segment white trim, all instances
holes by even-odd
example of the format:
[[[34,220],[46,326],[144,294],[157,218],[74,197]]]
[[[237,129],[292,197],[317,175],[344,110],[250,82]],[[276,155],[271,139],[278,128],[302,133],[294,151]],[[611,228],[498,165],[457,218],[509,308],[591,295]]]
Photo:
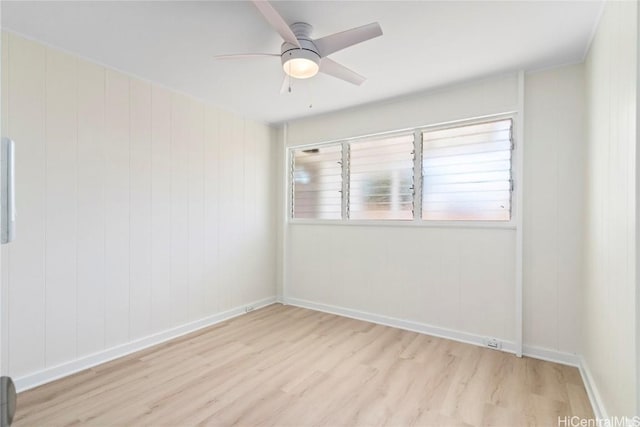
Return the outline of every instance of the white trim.
[[[636,329],[636,394],[636,413],[640,415],[640,174],[639,170],[640,166],[640,130],[640,40],[640,8],[640,4],[637,5],[636,30],[636,109],[635,130],[636,144],[635,152],[636,156],[635,163],[636,188],[635,203],[636,215],[634,224],[636,232],[634,243],[635,257],[635,283],[636,287],[635,292],[636,298],[635,307]]]
[[[401,319],[342,307],[319,303],[301,299],[285,297],[285,304],[355,319],[369,322],[405,330],[443,338],[484,347],[487,337],[480,335],[439,327],[424,323]],[[510,353],[515,353],[515,342],[505,340],[495,337],[500,340],[502,345],[501,350]]]
[[[423,133],[420,129],[415,129],[414,134],[414,170],[413,174],[414,182],[413,208],[414,214],[413,223],[417,225],[422,222],[422,208],[423,190],[424,178],[422,174],[423,158],[422,159],[423,143]]]
[[[516,257],[515,274],[515,320],[516,342],[516,356],[521,357],[523,353],[523,239],[523,222],[524,208],[523,203],[524,199],[523,194],[524,162],[523,156],[524,140],[524,108],[525,86],[525,76],[523,71],[518,72],[518,115],[516,121],[516,134],[514,140],[515,167],[511,169],[516,171],[513,177],[514,183],[512,191],[512,197],[515,197],[515,216],[516,230],[515,253]]]
[[[8,265],[2,265],[2,259],[8,260],[8,252],[9,248],[7,244],[0,249],[0,376],[8,375],[9,366],[9,292],[8,281],[3,279],[9,275]],[[4,127],[0,126],[0,136],[10,136],[9,120],[7,120]],[[4,116],[9,117],[9,111],[2,111],[2,104],[0,101],[0,117]],[[5,33],[7,37],[6,54],[8,59],[10,59],[10,55],[8,37],[8,33]],[[2,99],[9,99],[9,88],[7,84],[7,93],[2,93]],[[5,70],[8,80],[8,66]],[[5,39],[4,35],[0,34],[0,39]],[[0,82],[2,81],[2,73],[0,70]],[[2,85],[0,83],[0,92],[1,92]],[[7,102],[7,110],[9,103]]]
[[[348,220],[349,216],[348,207],[349,207],[350,187],[350,180],[349,176],[350,172],[350,160],[351,152],[349,143],[345,142],[341,142],[341,168],[342,172],[341,177],[341,218],[343,221]],[[293,212],[291,212],[290,218],[293,218]]]
[[[423,220],[418,218],[414,220],[330,220],[314,219],[289,219],[286,224],[295,225],[317,225],[356,226],[395,227],[412,227],[435,228],[468,228],[491,229],[506,229],[515,230],[517,225],[512,221],[443,221]]]
[[[252,306],[257,309],[276,303],[276,297],[271,297],[244,304],[238,307],[191,322],[120,345],[55,366],[13,379],[17,390],[21,392],[95,366],[130,354],[210,326],[246,313],[245,307]]]
[[[282,128],[282,147],[284,159],[284,166],[279,173],[284,172],[284,177],[282,182],[284,194],[284,213],[281,219],[282,233],[282,248],[281,277],[282,283],[280,284],[281,292],[278,296],[283,300],[287,290],[288,280],[288,267],[289,241],[288,239],[289,231],[287,222],[292,212],[292,199],[290,190],[291,186],[291,151],[287,148],[288,136],[288,125],[286,122]]]
[[[580,357],[574,353],[568,353],[540,347],[525,345],[523,347],[523,355],[533,358],[561,364],[580,368]]]
[[[424,323],[407,320],[326,304],[295,298],[284,298],[281,302],[285,304],[369,322],[428,335],[439,337],[482,347],[486,347],[487,337],[480,335],[436,326]],[[581,370],[584,363],[577,354],[567,353],[535,346],[523,346],[523,355],[533,358],[575,367]],[[515,342],[504,340],[497,337],[502,343],[501,350],[515,355],[516,347]],[[585,387],[588,381],[585,380]]]
[[[579,356],[580,363],[579,367],[583,382],[591,404],[596,419],[609,419],[609,416],[597,387],[593,376],[583,356]]]

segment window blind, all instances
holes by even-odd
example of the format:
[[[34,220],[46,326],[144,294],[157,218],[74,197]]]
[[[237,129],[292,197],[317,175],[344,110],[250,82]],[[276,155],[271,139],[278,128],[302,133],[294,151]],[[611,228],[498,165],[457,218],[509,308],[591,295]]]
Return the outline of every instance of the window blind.
[[[359,141],[354,141],[349,144],[349,187],[348,214],[350,219],[372,220],[377,219],[413,220],[414,174],[414,138],[413,134]]]
[[[422,216],[423,220],[483,220],[506,221],[511,219],[511,195],[512,119],[501,120],[437,130],[423,131],[422,169],[423,179]]]
[[[292,218],[333,219],[342,219],[342,145],[334,144],[313,148],[292,149]]]

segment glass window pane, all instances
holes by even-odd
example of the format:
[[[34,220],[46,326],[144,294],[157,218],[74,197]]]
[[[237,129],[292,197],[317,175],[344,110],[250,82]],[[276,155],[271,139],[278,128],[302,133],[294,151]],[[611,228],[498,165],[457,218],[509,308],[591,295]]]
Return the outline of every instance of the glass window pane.
[[[414,139],[413,134],[350,142],[349,149],[349,191],[348,210],[350,219],[369,220],[412,220],[414,207],[413,202],[414,180]]]
[[[292,173],[291,177],[292,187],[292,218],[321,219],[342,219],[342,147],[339,143],[317,147],[292,150]]]
[[[423,154],[422,163],[423,185],[422,218],[426,220],[462,220],[507,221],[511,219],[512,119],[502,120],[423,132]]]

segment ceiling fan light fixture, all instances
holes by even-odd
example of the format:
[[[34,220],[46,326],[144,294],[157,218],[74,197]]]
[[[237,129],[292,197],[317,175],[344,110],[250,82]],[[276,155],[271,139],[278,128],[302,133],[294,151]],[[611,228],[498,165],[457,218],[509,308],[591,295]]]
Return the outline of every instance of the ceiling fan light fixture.
[[[283,64],[283,68],[285,73],[292,77],[299,79],[303,79],[310,78],[314,76],[318,73],[319,69],[319,65],[315,62],[309,59],[305,58],[292,58],[287,61]]]
[[[293,48],[286,43],[282,47],[283,52],[281,56],[281,60],[284,72],[291,77],[299,79],[305,79],[313,77],[319,72],[320,56],[315,52],[309,48]],[[302,43],[306,43],[306,41],[302,41]]]

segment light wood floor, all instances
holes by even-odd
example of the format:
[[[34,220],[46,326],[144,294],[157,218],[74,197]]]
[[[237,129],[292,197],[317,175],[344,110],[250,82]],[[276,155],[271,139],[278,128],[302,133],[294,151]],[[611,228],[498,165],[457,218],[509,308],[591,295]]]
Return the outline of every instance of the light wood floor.
[[[557,416],[572,415],[592,418],[593,414],[578,369],[528,358],[519,359],[506,353],[290,306],[273,305],[268,307],[155,347],[19,394],[15,426],[82,425],[244,425],[404,426],[408,425],[437,426],[492,425],[508,426],[541,425],[557,426]]]

